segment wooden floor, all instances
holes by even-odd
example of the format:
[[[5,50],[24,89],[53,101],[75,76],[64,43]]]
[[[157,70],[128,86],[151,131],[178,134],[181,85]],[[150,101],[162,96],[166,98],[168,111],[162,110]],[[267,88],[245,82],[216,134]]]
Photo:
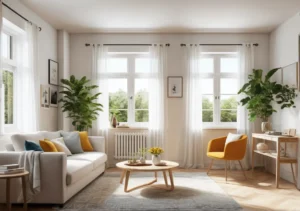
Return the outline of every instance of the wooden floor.
[[[275,176],[271,174],[267,173],[259,169],[255,171],[253,177],[250,171],[246,172],[248,179],[246,181],[241,171],[229,171],[228,175],[228,179],[227,184],[224,178],[224,170],[212,170],[209,175],[217,184],[233,198],[247,211],[261,211],[274,210],[283,211],[294,210],[292,211],[300,210],[300,191],[297,190],[294,185],[284,180],[280,180],[280,188],[278,189],[275,188]],[[52,210],[52,206],[30,205],[28,211],[48,211]],[[206,170],[192,170],[178,169],[174,171],[195,172],[203,172]],[[22,207],[17,205],[18,206],[13,206],[13,211],[19,211],[23,210]],[[5,210],[5,206],[0,204],[0,211]],[[106,171],[120,171],[117,169],[113,168]],[[176,183],[175,186],[176,189]]]

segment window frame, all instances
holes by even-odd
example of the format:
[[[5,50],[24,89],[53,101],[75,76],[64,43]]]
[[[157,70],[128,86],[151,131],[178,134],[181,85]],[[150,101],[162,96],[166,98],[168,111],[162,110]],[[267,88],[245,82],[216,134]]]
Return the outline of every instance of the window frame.
[[[213,95],[213,121],[211,122],[203,122],[203,128],[206,129],[229,128],[234,128],[234,130],[237,126],[237,122],[221,122],[221,96],[223,95],[233,96],[237,96],[237,94],[221,94],[221,79],[238,79],[238,72],[221,72],[221,58],[238,58],[238,56],[237,52],[210,52],[208,53],[204,53],[202,54],[200,59],[205,58],[212,58],[213,60],[213,71],[212,73],[206,72],[200,73],[201,77],[201,79],[213,79],[214,84],[213,85],[213,94],[202,94],[202,96],[209,95],[209,96]],[[210,109],[205,109],[208,110]],[[231,109],[234,110],[236,109]],[[238,111],[237,114],[238,116]]]
[[[113,58],[127,58],[127,72],[106,72],[106,77],[109,79],[127,79],[127,97],[128,101],[127,116],[127,122],[119,122],[123,124],[127,124],[134,127],[148,127],[148,122],[136,122],[135,119],[135,114],[136,110],[148,110],[148,114],[149,112],[149,106],[148,104],[148,109],[136,109],[135,106],[135,79],[149,79],[150,77],[150,73],[135,72],[135,59],[140,58],[150,58],[149,53],[141,52],[109,52],[108,55],[108,59]],[[125,109],[118,109],[121,110],[127,110]]]

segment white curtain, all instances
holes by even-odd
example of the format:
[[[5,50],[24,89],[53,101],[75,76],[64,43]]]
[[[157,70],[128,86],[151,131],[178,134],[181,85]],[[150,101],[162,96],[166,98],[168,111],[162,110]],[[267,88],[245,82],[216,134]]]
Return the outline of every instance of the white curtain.
[[[108,49],[106,46],[100,45],[95,45],[92,49],[92,79],[91,81],[93,85],[98,85],[99,87],[100,88],[94,90],[95,92],[99,92],[103,93],[99,96],[98,101],[99,104],[100,102],[103,106],[103,112],[99,112],[99,116],[97,120],[93,122],[92,130],[92,135],[103,136],[105,137],[106,142],[105,147],[106,145],[106,152],[108,152],[108,130],[110,126],[109,121],[109,107],[108,86],[107,63],[107,59]]]
[[[0,134],[3,134],[4,132],[4,93],[3,86],[2,69],[2,35],[2,21],[3,19],[2,6],[0,8],[0,122],[1,120],[0,129]],[[2,1],[3,0],[0,0],[0,4],[2,5]]]
[[[185,114],[184,135],[180,149],[179,154],[182,155],[180,166],[186,168],[197,168],[204,167],[204,155],[205,155],[202,138],[202,112],[201,79],[200,68],[201,46],[197,45],[193,45],[185,47],[186,65],[187,68],[185,100]]]
[[[247,149],[245,157],[242,162],[244,168],[248,169],[250,168],[251,148],[252,132],[254,129],[254,123],[250,122],[248,119],[248,112],[245,106],[238,105],[237,122],[237,133],[242,134],[246,134],[248,137]],[[248,80],[248,75],[251,74],[254,67],[254,48],[252,44],[243,44],[243,45],[239,47],[238,52],[240,68],[238,79],[238,84],[240,89]],[[239,101],[246,96],[240,95],[238,97],[238,101]]]
[[[165,89],[165,81],[166,59],[166,55],[167,47],[160,45],[152,45],[150,48],[150,61],[151,69],[150,67],[149,86],[149,126],[148,130],[149,134],[150,146],[156,146],[160,147],[165,148],[164,142],[165,138],[165,105],[164,101]]]
[[[15,85],[15,92],[14,90],[15,98],[16,113],[15,116],[17,129],[21,132],[33,132],[39,130],[39,116],[40,112],[39,108],[40,92],[39,72],[37,68],[38,53],[37,50],[38,48],[37,43],[38,29],[36,25],[32,24],[26,22],[25,32],[25,36],[18,36],[17,40],[17,51],[16,53],[17,67],[14,73]]]

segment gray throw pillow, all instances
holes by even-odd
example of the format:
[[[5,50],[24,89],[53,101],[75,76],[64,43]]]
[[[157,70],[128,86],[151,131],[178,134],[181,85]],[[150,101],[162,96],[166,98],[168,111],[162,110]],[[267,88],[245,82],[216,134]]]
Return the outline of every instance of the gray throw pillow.
[[[79,132],[64,132],[62,131],[60,132],[63,138],[68,149],[70,150],[72,154],[82,153],[84,152],[81,146],[80,137]]]

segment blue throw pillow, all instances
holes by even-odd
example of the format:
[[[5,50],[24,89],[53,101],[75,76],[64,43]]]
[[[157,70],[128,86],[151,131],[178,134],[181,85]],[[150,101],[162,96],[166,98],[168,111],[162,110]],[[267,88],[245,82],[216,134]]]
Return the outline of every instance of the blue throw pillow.
[[[61,131],[60,133],[64,140],[67,147],[71,152],[72,154],[83,153],[85,153],[84,152],[81,145],[80,136],[78,131],[71,132],[67,132]]]
[[[31,151],[29,150],[38,151],[43,151],[43,149],[37,144],[33,142],[29,141],[26,140],[25,142],[25,146],[24,144],[25,151]]]

